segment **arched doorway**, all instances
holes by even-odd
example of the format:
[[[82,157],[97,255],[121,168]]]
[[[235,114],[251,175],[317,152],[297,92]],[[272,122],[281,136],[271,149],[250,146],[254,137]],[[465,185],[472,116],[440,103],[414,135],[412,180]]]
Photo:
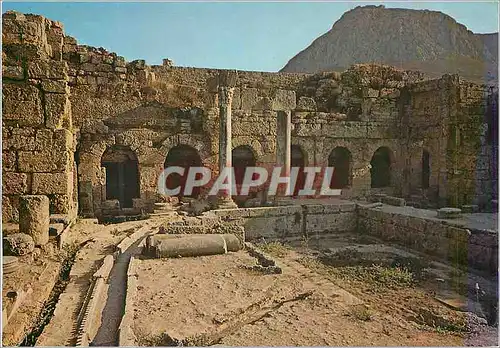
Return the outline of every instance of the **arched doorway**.
[[[234,170],[235,175],[234,179],[237,186],[241,185],[243,183],[246,167],[256,167],[256,159],[252,150],[249,146],[242,145],[237,147],[232,150],[232,166]]]
[[[191,196],[184,195],[184,190],[190,167],[201,167],[202,163],[201,159],[196,149],[188,145],[177,145],[169,150],[164,163],[164,168],[175,166],[185,168],[183,176],[177,173],[173,173],[168,176],[166,180],[166,185],[167,189],[175,189],[180,186],[180,193],[176,196],[180,198],[185,197],[191,197],[195,198],[199,196],[201,187],[194,187]],[[201,174],[197,174],[197,180]]]
[[[370,172],[371,174],[371,188],[380,188],[389,187],[391,184],[391,174],[392,154],[389,148],[385,147],[379,147],[374,153],[370,162],[371,166]]]
[[[120,203],[120,207],[125,208],[132,208],[132,198],[140,198],[139,180],[138,161],[134,152],[129,148],[125,146],[114,145],[108,148],[104,153],[101,159],[101,166],[105,168],[106,174],[106,200],[117,199]]]
[[[304,153],[299,145],[291,145],[291,168],[298,167],[298,171],[297,180],[293,192],[293,196],[297,196],[299,191],[304,188],[305,182],[305,177],[304,168],[306,164],[305,154]]]
[[[350,152],[347,148],[343,147],[337,147],[332,150],[329,156],[328,161],[328,166],[335,168],[331,179],[330,186],[331,189],[340,189],[345,188],[351,185],[352,169],[352,157]]]
[[[429,188],[430,174],[430,155],[428,151],[424,150],[423,149],[422,158],[422,166],[421,170],[422,176],[422,188],[426,189]]]

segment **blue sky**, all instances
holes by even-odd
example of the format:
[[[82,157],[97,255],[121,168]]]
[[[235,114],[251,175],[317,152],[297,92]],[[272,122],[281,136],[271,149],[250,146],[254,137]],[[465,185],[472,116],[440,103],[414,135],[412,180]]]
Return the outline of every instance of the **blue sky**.
[[[172,59],[175,65],[214,68],[225,68],[264,71],[278,71],[297,53],[306,47],[316,38],[329,30],[345,11],[360,5],[375,4],[390,7],[439,10],[451,16],[474,32],[483,33],[498,31],[498,5],[497,1],[485,2],[441,2],[437,3],[393,2],[313,2],[210,2],[206,3],[194,2],[115,3],[27,2],[9,2],[2,3],[2,11],[15,10],[25,13],[36,13],[64,23],[66,33],[76,38],[79,43],[104,48],[123,56],[128,60],[145,59],[148,64],[161,64],[163,57]]]

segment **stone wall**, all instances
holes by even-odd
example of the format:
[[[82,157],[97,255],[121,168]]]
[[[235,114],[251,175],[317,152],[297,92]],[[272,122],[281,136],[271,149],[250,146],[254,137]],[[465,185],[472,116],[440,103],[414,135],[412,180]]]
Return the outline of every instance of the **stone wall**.
[[[473,203],[482,206],[489,206],[492,200],[498,198],[497,180],[498,176],[497,158],[498,148],[498,113],[496,106],[498,99],[498,89],[485,86],[478,86],[462,81],[460,85],[459,101],[457,111],[456,123],[454,124],[456,137],[456,147],[449,153],[455,157],[455,174],[452,178],[453,182],[453,189],[448,193],[453,204],[468,204]]]
[[[219,117],[221,108],[219,87],[225,84],[225,70],[176,67],[167,59],[162,66],[149,66],[142,60],[127,62],[123,57],[103,49],[78,44],[76,39],[65,35],[61,24],[38,16],[9,12],[4,14],[3,37],[3,125],[4,217],[8,220],[15,216],[18,196],[23,193],[48,194],[54,212],[74,211],[78,199],[81,215],[98,216],[106,199],[106,179],[102,161],[104,153],[115,145],[129,150],[137,157],[139,197],[134,197],[136,206],[149,206],[156,200],[157,181],[170,150],[178,145],[188,145],[197,152],[203,165],[209,167],[215,176],[219,168]],[[330,154],[337,146],[347,149],[351,157],[349,185],[342,190],[342,197],[358,197],[377,192],[406,196],[421,189],[421,159],[423,149],[429,151],[431,159],[430,186],[426,193],[445,204],[460,205],[479,196],[486,197],[493,189],[486,190],[486,158],[490,158],[488,169],[496,166],[491,146],[477,150],[478,130],[471,125],[484,111],[481,107],[494,91],[477,92],[481,87],[463,83],[454,75],[427,81],[420,72],[402,71],[392,67],[366,64],[354,66],[342,73],[298,74],[237,71],[232,82],[232,148],[243,145],[250,147],[257,164],[271,168],[277,164],[277,112],[291,113],[292,145],[300,146],[308,166],[327,166]],[[371,189],[370,162],[375,151],[383,146],[389,150],[391,159],[391,181],[389,187]],[[450,140],[456,129],[461,129],[462,144],[458,146]],[[457,170],[457,164],[465,161],[467,165]],[[317,177],[316,188],[323,178]],[[495,109],[490,119],[499,112]]]
[[[354,203],[346,202],[342,204],[312,204],[292,206],[274,207],[248,208],[233,210],[216,210],[212,212],[217,216],[227,220],[236,219],[241,219],[245,230],[245,240],[250,241],[262,238],[269,240],[291,238],[296,239],[314,237],[322,234],[331,233],[338,233],[353,232],[356,228],[356,207]]]
[[[495,231],[469,230],[462,226],[454,224],[450,221],[441,220],[436,218],[427,218],[383,211],[376,208],[369,208],[358,205],[357,209],[358,217],[358,232],[376,236],[385,241],[396,243],[405,247],[431,255],[443,260],[447,260],[465,266],[491,272],[496,272],[498,268],[498,237]]]
[[[50,213],[67,214],[71,217],[76,215],[77,198],[75,191],[75,168],[73,159],[75,148],[74,130],[72,124],[71,106],[69,101],[68,72],[68,65],[61,60],[63,29],[61,24],[36,15],[25,15],[13,13],[3,14],[3,56],[2,143],[3,182],[2,189],[2,214],[5,221],[18,219],[19,196],[24,194],[47,195],[50,199]]]

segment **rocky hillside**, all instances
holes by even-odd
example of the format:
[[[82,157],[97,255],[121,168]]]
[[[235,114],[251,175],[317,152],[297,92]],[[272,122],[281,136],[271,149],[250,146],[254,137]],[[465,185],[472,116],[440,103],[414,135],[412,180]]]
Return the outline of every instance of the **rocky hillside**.
[[[312,73],[333,70],[344,70],[352,64],[361,63],[383,63],[407,69],[419,69],[431,76],[439,76],[445,73],[458,73],[469,79],[483,82],[496,79],[498,68],[498,34],[474,34],[463,25],[458,23],[451,17],[440,12],[426,10],[390,9],[383,6],[366,6],[356,8],[347,12],[333,25],[332,29],[312,42],[312,44],[292,58],[281,71],[286,72],[308,72]]]

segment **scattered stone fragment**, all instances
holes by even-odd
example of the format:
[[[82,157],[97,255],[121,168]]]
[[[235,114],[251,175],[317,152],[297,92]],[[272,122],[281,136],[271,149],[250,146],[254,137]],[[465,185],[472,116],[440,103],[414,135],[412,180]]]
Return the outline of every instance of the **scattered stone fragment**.
[[[33,238],[35,245],[40,246],[49,242],[49,226],[50,222],[49,207],[49,200],[47,196],[39,195],[26,195],[20,197],[20,204],[19,213],[20,217],[19,226],[19,232],[28,234]]]
[[[16,233],[7,236],[3,238],[3,251],[5,255],[20,256],[26,255],[34,251],[35,246],[35,242],[31,236],[23,233]]]
[[[438,218],[445,219],[452,219],[461,217],[462,210],[457,208],[452,208],[446,207],[438,210]]]

